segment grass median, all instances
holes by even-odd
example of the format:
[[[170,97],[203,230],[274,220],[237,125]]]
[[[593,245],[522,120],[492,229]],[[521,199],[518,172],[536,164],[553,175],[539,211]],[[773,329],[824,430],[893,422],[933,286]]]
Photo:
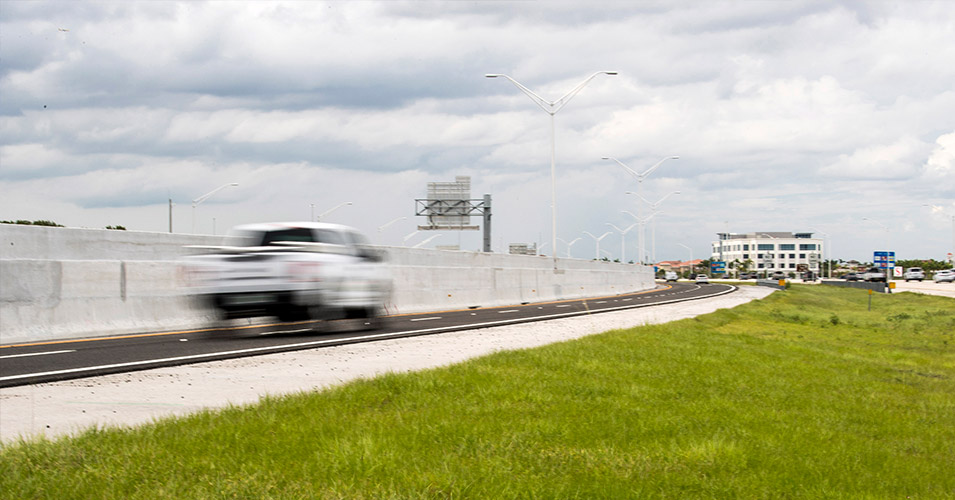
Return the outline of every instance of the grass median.
[[[866,290],[798,285],[760,301],[684,321],[617,331],[533,349],[499,353],[441,369],[379,377],[320,392],[270,398],[254,406],[212,411],[123,430],[92,430],[76,437],[13,443],[0,448],[0,495],[4,498],[870,498],[955,498],[955,300],[907,293],[875,296],[868,312]]]

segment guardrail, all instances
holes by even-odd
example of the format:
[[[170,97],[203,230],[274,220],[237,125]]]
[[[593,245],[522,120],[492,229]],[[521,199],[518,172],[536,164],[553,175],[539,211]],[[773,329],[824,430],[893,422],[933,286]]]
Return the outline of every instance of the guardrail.
[[[782,290],[785,290],[787,280],[783,279],[776,280],[772,279],[756,279],[757,286],[764,286]]]
[[[826,285],[871,290],[881,293],[885,293],[887,289],[890,290],[884,282],[847,281],[843,280],[822,280],[822,284]]]

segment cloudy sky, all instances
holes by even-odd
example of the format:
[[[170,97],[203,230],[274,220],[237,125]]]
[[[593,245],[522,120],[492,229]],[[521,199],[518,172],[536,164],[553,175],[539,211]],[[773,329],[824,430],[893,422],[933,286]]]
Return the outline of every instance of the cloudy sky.
[[[436,233],[416,233],[415,199],[425,197],[427,183],[471,176],[473,198],[493,195],[493,250],[505,251],[507,243],[539,243],[551,254],[550,116],[506,80],[484,78],[487,73],[505,73],[548,100],[557,100],[597,71],[618,71],[616,76],[598,75],[555,116],[559,251],[583,258],[595,255],[594,236],[634,222],[624,211],[649,214],[636,196],[637,182],[609,156],[641,172],[670,155],[638,188],[650,203],[670,194],[646,229],[646,248],[660,260],[707,257],[717,232],[812,231],[829,236],[833,258],[872,260],[872,251],[889,246],[902,258],[943,258],[952,250],[955,191],[955,2],[884,2],[587,2],[368,2],[1,1],[0,8],[0,219],[45,219],[76,227],[124,226],[131,230],[168,232],[170,198],[175,232],[195,232],[221,234],[237,223],[306,219],[347,202],[324,220],[357,226],[379,243],[415,245]],[[426,244],[480,249],[481,233],[445,233]],[[620,258],[620,234],[604,237],[600,248]],[[193,211],[192,200],[233,181],[239,185],[216,192]],[[636,254],[637,229],[626,233],[627,261]]]

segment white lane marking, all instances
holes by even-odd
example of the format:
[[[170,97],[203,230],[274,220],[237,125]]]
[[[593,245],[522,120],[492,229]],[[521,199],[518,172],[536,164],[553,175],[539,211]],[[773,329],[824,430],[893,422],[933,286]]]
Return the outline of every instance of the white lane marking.
[[[0,356],[0,359],[7,359],[23,357],[40,356],[45,355],[60,354],[67,353],[76,352],[76,350],[61,350],[59,351],[42,352],[36,353],[20,354],[12,355]]]
[[[600,301],[596,302],[596,304],[604,304],[608,302],[606,301]]]
[[[564,304],[560,305],[555,306],[558,308],[562,308],[571,307],[571,305],[569,304]]]
[[[504,310],[502,311],[498,311],[499,314],[512,313],[520,311],[518,310]]]
[[[272,346],[185,356],[122,363],[89,367],[42,372],[0,377],[0,381],[16,380],[34,377],[88,372],[95,370],[121,368],[179,361],[207,359],[240,354],[267,353],[271,351],[283,351],[321,346],[340,342],[340,339],[325,339],[321,340],[278,346]],[[376,334],[372,334],[348,338],[349,343],[354,343],[389,338],[410,336],[442,331],[446,328],[439,327],[426,329]],[[681,301],[662,301],[651,304],[621,306],[602,309],[598,312],[607,312],[675,303]],[[470,328],[481,328],[511,324],[522,319],[514,319],[470,324]],[[534,318],[538,321],[583,315],[579,312],[567,312],[556,314],[551,314]],[[728,289],[715,294],[698,298],[711,298],[731,293],[739,288],[729,284]]]
[[[630,301],[633,299],[631,298],[627,298],[623,299],[620,300],[624,301]]]
[[[422,321],[426,321],[442,319],[442,317],[427,317],[423,318],[414,318],[409,321],[415,322]]]

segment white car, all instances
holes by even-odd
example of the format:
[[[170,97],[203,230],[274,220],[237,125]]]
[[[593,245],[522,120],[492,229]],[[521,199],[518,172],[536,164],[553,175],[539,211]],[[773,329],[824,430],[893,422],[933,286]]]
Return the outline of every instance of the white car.
[[[665,281],[668,282],[677,282],[678,278],[678,276],[676,272],[671,271],[667,271],[665,274]]]
[[[934,280],[936,283],[949,282],[955,282],[955,268],[950,270],[941,270],[936,272],[934,276]]]
[[[709,284],[709,282],[708,277],[704,274],[697,274],[695,278],[695,283],[700,284]]]
[[[925,274],[923,269],[919,267],[912,267],[905,271],[904,276],[905,281],[916,280],[921,282],[925,278]]]

